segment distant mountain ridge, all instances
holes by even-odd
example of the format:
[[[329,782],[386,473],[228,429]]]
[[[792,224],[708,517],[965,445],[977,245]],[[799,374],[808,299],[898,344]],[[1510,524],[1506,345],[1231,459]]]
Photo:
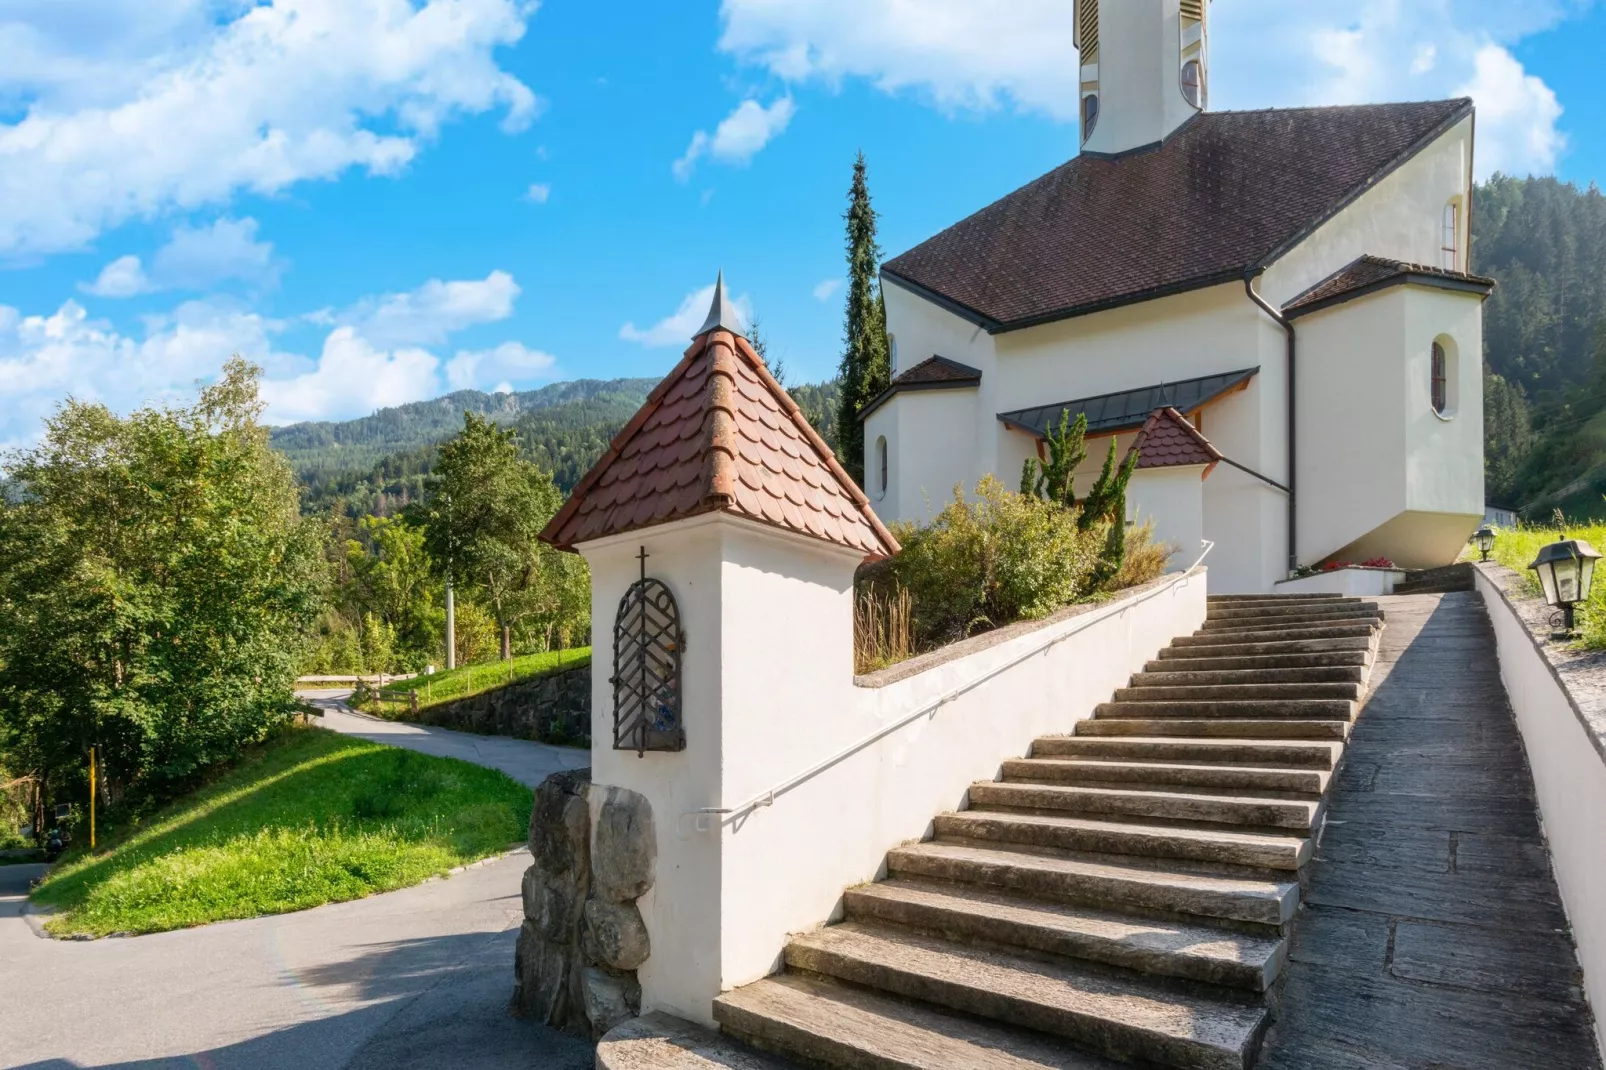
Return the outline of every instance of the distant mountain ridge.
[[[527,413],[610,396],[643,398],[658,381],[644,377],[608,380],[584,379],[551,384],[535,390],[495,394],[474,390],[457,391],[438,398],[386,408],[364,417],[343,421],[302,422],[273,429],[271,443],[287,456],[299,475],[366,468],[391,455],[433,445],[461,430],[464,412],[472,412],[508,426]]]

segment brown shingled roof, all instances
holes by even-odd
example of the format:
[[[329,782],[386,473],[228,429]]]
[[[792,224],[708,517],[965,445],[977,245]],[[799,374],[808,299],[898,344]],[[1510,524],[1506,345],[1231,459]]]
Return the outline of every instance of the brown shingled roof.
[[[1393,285],[1413,283],[1486,295],[1497,285],[1493,279],[1467,273],[1365,254],[1284,305],[1284,312],[1292,318],[1345,302]]]
[[[885,264],[884,277],[924,295],[995,333],[1239,279],[1247,271],[1267,264],[1471,112],[1472,103],[1463,99],[1438,102],[1200,114],[1159,147],[1112,157],[1083,154]]]
[[[865,497],[745,339],[727,330],[717,328],[697,338],[673,371],[655,388],[540,536],[559,548],[714,511],[722,511],[842,545],[876,558],[898,552],[898,544],[873,513]]]
[[[1131,449],[1139,451],[1138,469],[1145,469],[1199,465],[1212,467],[1223,459],[1223,455],[1175,408],[1163,407],[1153,412],[1134,440]]]
[[[859,412],[859,420],[863,420],[899,392],[973,387],[979,385],[983,374],[981,370],[941,356],[933,356],[913,366],[893,379],[888,387],[865,405]]]

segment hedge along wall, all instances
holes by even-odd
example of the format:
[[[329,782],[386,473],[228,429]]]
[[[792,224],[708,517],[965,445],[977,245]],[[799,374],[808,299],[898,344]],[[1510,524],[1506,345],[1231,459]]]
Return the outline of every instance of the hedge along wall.
[[[417,714],[400,714],[407,720],[478,734],[507,736],[575,747],[590,747],[591,666],[587,664],[421,709]]]

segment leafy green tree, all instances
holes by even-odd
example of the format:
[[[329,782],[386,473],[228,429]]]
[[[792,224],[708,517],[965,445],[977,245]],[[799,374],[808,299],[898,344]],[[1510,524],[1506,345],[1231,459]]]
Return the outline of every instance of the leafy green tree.
[[[1083,503],[1079,523],[1085,532],[1104,519],[1118,520],[1124,526],[1126,491],[1139,458],[1139,450],[1131,450],[1123,462],[1117,463],[1117,442],[1113,437],[1101,472]],[[1114,571],[1118,571],[1121,555],[1117,554]]]
[[[516,434],[472,413],[465,413],[463,432],[441,447],[424,516],[424,543],[431,555],[456,583],[470,587],[492,613],[501,637],[501,657],[511,658],[513,628],[528,618],[551,620],[548,634],[557,629],[562,612],[574,610],[573,588],[590,577],[559,552],[539,542],[536,536],[560,507],[562,498],[549,473],[521,455]]]
[[[68,399],[47,422],[42,442],[9,457],[10,493],[0,509],[0,753],[8,768],[38,775],[52,792],[82,779],[90,746],[97,748],[107,797],[137,786],[156,794],[258,739],[295,710],[292,688],[303,645],[318,614],[321,584],[318,523],[301,520],[293,475],[259,423],[258,369],[235,357],[190,408],[144,408],[123,419],[101,405]]]
[[[849,267],[844,344],[839,373],[841,392],[837,413],[837,445],[845,469],[862,485],[864,473],[863,434],[858,415],[864,406],[890,384],[891,376],[884,303],[878,281],[881,251],[876,239],[876,213],[871,205],[864,154],[860,151],[855,162],[846,215],[847,257]]]

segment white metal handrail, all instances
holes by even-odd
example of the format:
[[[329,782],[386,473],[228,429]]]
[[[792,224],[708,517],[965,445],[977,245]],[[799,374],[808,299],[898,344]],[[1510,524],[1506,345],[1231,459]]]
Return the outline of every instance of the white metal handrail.
[[[681,818],[696,817],[696,832],[712,831],[716,822],[704,822],[704,818],[740,816],[759,808],[773,805],[776,797],[807,781],[871,745],[924,717],[935,714],[940,708],[1012,668],[1047,650],[1096,623],[1124,614],[1129,610],[1161,594],[1186,587],[1216,544],[1202,539],[1202,553],[1179,578],[1122,605],[1116,613],[1104,615],[1091,614],[1075,627],[1033,647],[1020,655],[927,703],[895,722],[880,729],[822,761],[733,807],[727,808],[704,808],[684,813]]]

